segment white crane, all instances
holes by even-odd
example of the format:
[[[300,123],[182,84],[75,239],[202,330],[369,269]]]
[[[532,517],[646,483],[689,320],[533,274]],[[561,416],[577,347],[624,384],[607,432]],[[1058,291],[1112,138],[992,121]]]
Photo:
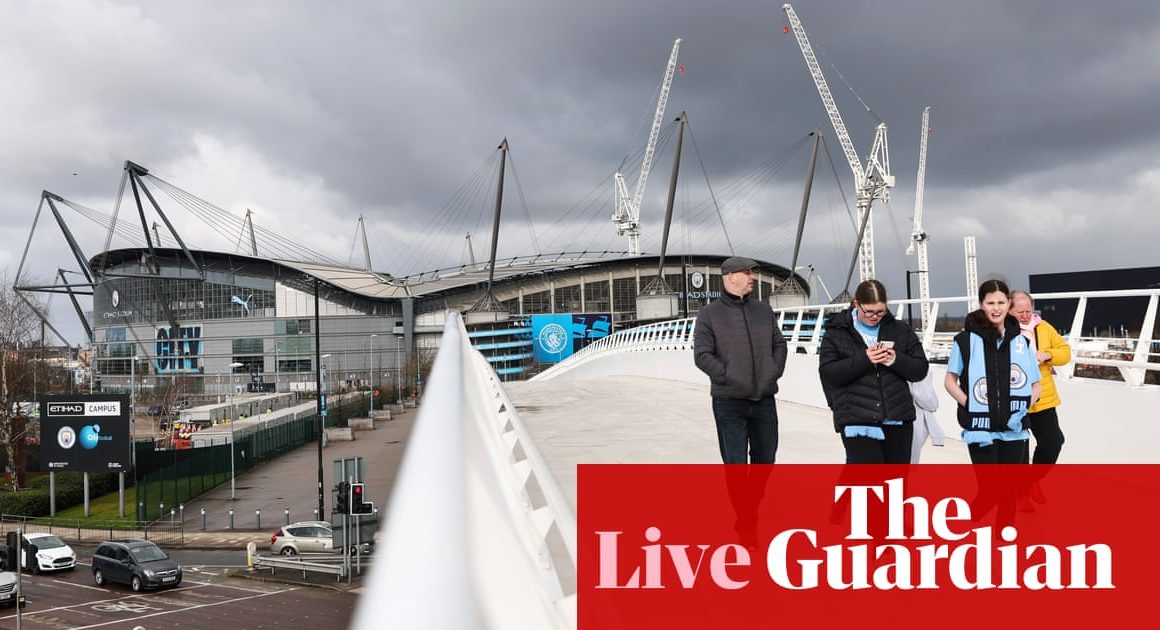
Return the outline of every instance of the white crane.
[[[928,146],[930,106],[926,106],[923,111],[922,120],[919,161],[915,197],[915,204],[911,242],[907,250],[907,255],[917,254],[919,282],[919,296],[921,300],[921,324],[923,332],[928,330],[931,306],[929,301],[930,297],[929,266],[927,246],[928,235],[922,227],[922,220],[925,172]]]
[[[617,228],[617,235],[629,235],[629,255],[640,255],[640,212],[645,187],[651,168],[672,82],[677,66],[677,58],[681,40],[677,38],[674,42],[663,78],[657,105],[649,137],[636,183],[634,192],[630,198],[623,174],[618,171],[614,174],[615,190],[615,204],[612,219]]]
[[[894,176],[890,174],[886,124],[881,122],[877,126],[872,148],[864,166],[859,159],[802,24],[791,5],[787,3],[782,8],[786,15],[842,148],[854,176],[859,220],[863,225],[858,260],[861,280],[873,278],[875,274],[873,231],[871,205],[874,200],[889,202],[891,188],[895,182]]]
[[[966,282],[968,301],[968,310],[973,311],[979,309],[979,303],[976,292],[979,286],[977,264],[976,240],[974,236],[964,236],[964,250]]]

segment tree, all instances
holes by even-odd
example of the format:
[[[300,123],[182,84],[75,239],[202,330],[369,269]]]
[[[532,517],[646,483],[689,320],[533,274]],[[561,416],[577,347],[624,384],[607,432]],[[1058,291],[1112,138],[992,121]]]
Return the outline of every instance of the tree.
[[[52,392],[61,381],[60,370],[45,369],[42,343],[38,340],[41,333],[41,317],[38,311],[44,311],[35,300],[17,294],[5,272],[0,280],[0,437],[6,458],[5,471],[13,490],[23,486],[25,471],[25,447],[30,433],[38,428],[38,423],[28,422],[29,403],[35,403],[36,392]]]

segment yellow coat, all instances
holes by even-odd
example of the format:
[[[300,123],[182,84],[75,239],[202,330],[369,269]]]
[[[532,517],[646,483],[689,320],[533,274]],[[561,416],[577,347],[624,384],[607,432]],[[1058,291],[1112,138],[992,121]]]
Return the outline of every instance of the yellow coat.
[[[1049,322],[1042,321],[1034,328],[1036,347],[1037,351],[1050,353],[1051,357],[1046,363],[1038,363],[1041,375],[1041,395],[1036,404],[1029,408],[1029,412],[1034,413],[1058,406],[1061,402],[1053,378],[1053,366],[1067,364],[1071,359],[1071,350],[1069,345]]]

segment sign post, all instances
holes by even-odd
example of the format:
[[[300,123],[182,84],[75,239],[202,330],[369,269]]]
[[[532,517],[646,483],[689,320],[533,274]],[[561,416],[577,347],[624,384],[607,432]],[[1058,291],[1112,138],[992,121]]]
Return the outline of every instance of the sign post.
[[[64,471],[80,471],[86,473],[95,472],[124,472],[132,470],[132,447],[129,397],[124,395],[107,395],[78,394],[46,396],[41,402],[41,470],[49,472]],[[85,489],[85,514],[89,513],[88,485],[86,480]]]

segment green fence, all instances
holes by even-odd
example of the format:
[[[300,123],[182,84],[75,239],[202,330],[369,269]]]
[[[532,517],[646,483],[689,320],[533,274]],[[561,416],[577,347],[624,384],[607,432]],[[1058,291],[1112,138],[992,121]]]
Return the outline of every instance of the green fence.
[[[155,451],[152,443],[141,442],[137,444],[136,467],[139,476],[136,480],[136,520],[149,521],[167,517],[181,505],[230,480],[231,472],[231,448],[229,444],[181,450]],[[237,436],[234,465],[237,476],[318,438],[318,415],[312,414],[301,418],[259,428],[245,436]],[[332,406],[328,413],[326,426],[345,426],[347,418],[366,415],[366,398],[351,396],[346,404]]]
[[[159,451],[138,451],[138,468],[145,474],[136,481],[137,520],[148,521],[169,516],[171,510],[223,483],[229,483],[231,476],[231,444],[183,450]],[[235,472],[238,476],[260,464],[317,439],[317,415],[312,415],[273,426],[261,428],[246,436],[237,439],[233,453]]]

